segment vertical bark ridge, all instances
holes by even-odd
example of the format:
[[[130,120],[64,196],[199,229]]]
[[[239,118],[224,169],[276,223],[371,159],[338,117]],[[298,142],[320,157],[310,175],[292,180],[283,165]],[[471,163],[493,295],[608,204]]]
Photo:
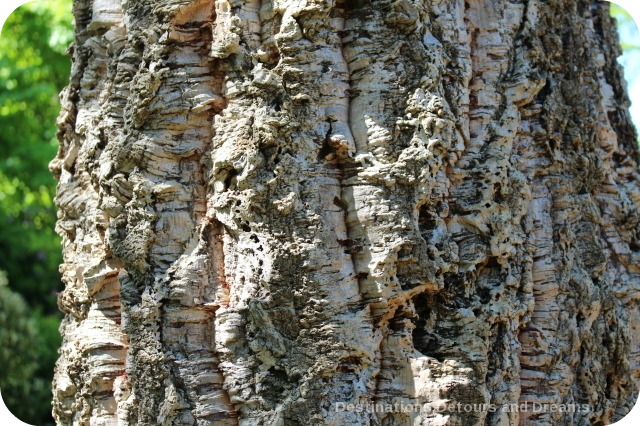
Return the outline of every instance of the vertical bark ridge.
[[[99,386],[90,378],[67,377],[76,373],[67,365],[87,357],[83,348],[77,356],[73,351],[83,347],[81,334],[66,330],[70,354],[59,361],[57,381],[71,384],[58,386],[58,417],[61,422],[116,421],[132,424],[190,424],[196,421],[216,421],[222,424],[235,424],[235,414],[224,393],[213,347],[213,315],[216,291],[220,291],[219,272],[213,271],[207,282],[208,265],[217,261],[222,252],[210,254],[219,244],[203,224],[206,207],[206,165],[200,160],[211,138],[211,117],[225,106],[221,93],[222,77],[208,59],[213,15],[209,2],[199,1],[171,11],[156,7],[156,16],[176,16],[170,24],[153,21],[146,4],[136,4],[123,11],[131,17],[141,12],[145,18],[124,29],[121,11],[109,2],[94,2],[90,21],[78,15],[77,50],[90,59],[80,72],[83,80],[67,89],[80,91],[81,97],[68,107],[78,109],[76,131],[64,137],[59,159],[51,163],[54,171],[61,170],[61,189],[58,195],[59,209],[80,218],[77,206],[67,206],[65,188],[79,189],[66,183],[65,166],[77,181],[83,179],[82,169],[73,170],[75,156],[81,155],[76,163],[88,167],[92,187],[82,191],[91,196],[90,188],[98,192],[84,213],[104,245],[106,255],[92,254],[92,261],[77,253],[73,260],[87,269],[76,291],[69,278],[66,291],[60,298],[63,307],[73,291],[69,307],[87,310],[86,304],[78,304],[77,292],[83,292],[102,310],[109,301],[121,340],[118,352],[112,337],[108,347],[91,347],[100,359],[110,355],[119,368],[101,378]],[[122,329],[133,338],[127,357],[127,375],[123,369],[127,340],[119,329],[120,314],[123,318]],[[83,145],[65,150],[66,140],[84,138]],[[95,388],[105,397],[97,398],[80,386]],[[201,285],[204,296],[191,291],[192,284]],[[60,119],[66,121],[75,118],[64,111]],[[91,374],[105,374],[103,369],[89,368]],[[183,253],[197,254],[181,263]],[[101,325],[108,338],[115,331]],[[77,392],[87,395],[73,403],[67,402],[77,398]],[[76,10],[88,10],[82,4],[77,1]],[[97,345],[101,338],[91,338],[91,346]],[[62,234],[71,241],[78,236]],[[120,272],[120,283],[112,280]],[[95,318],[90,307],[87,318]],[[125,308],[119,312],[120,298]],[[114,297],[121,287],[121,298]]]
[[[217,18],[210,1],[196,1],[179,4],[131,4],[126,12],[136,17],[145,16],[138,27],[130,27],[131,38],[141,44],[140,64],[131,83],[130,114],[122,143],[113,145],[114,167],[125,173],[133,194],[123,213],[112,221],[112,245],[125,262],[129,276],[123,280],[123,299],[128,303],[125,313],[127,334],[135,336],[129,352],[128,365],[132,382],[132,410],[127,421],[143,424],[192,424],[205,421],[232,425],[237,423],[235,411],[222,387],[224,380],[218,367],[219,361],[215,351],[215,308],[224,301],[224,281],[216,267],[222,262],[218,227],[205,217],[209,160],[202,156],[208,151],[212,134],[213,116],[224,109],[226,101],[221,95],[224,76],[208,55],[213,41],[212,28]]]
[[[353,271],[341,197],[342,162],[353,154],[354,148],[348,121],[348,72],[341,50],[340,33],[344,19],[332,4],[263,2],[259,15],[262,22],[261,45],[257,47],[253,33],[242,30],[233,56],[223,53],[228,80],[226,90],[230,105],[217,119],[212,156],[215,196],[211,198],[210,212],[223,224],[225,231],[225,260],[230,292],[230,303],[218,311],[216,337],[232,401],[238,407],[242,418],[255,423],[295,424],[325,422],[340,424],[365,421],[367,414],[335,412],[336,395],[326,389],[335,389],[342,399],[359,403],[366,400],[366,380],[359,380],[358,373],[371,376],[374,352],[368,341],[370,322],[367,312],[350,313],[351,307],[359,302],[357,280]],[[244,10],[235,4],[230,10],[230,22]]]
[[[435,359],[423,365],[421,375],[415,378],[427,391],[422,398],[425,402],[448,402],[474,405],[511,403],[518,397],[517,329],[526,310],[526,295],[521,292],[521,281],[527,278],[527,256],[520,222],[525,213],[528,196],[525,180],[511,161],[515,133],[519,120],[516,95],[521,95],[523,83],[512,68],[512,58],[525,9],[522,4],[507,2],[481,2],[469,1],[433,7],[431,30],[434,38],[442,45],[447,57],[446,88],[440,91],[457,121],[450,139],[451,152],[445,178],[450,182],[444,197],[448,208],[440,215],[430,207],[421,212],[424,235],[431,240],[438,233],[431,230],[439,225],[436,219],[440,216],[455,258],[453,262],[457,267],[442,275],[442,290],[420,297],[416,303],[418,318],[414,332],[414,344]],[[465,412],[457,409],[452,412],[436,413],[423,418],[446,424],[497,424],[503,422],[517,423],[517,413],[493,412],[481,409]],[[439,379],[430,385],[427,371]],[[466,27],[467,35],[453,30]]]
[[[452,108],[463,108],[449,103],[448,98],[457,100],[465,96],[454,88],[449,91],[444,88],[446,71],[451,70],[451,80],[463,80],[468,64],[451,58],[444,37],[439,40],[433,32],[440,21],[452,45],[465,37],[453,29],[462,19],[461,2],[438,6],[398,1],[394,2],[376,2],[375,7],[364,6],[353,14],[362,18],[348,20],[345,41],[345,53],[350,67],[352,84],[351,121],[357,152],[358,170],[343,183],[350,194],[348,220],[351,238],[359,249],[354,258],[364,299],[369,302],[375,321],[375,339],[380,349],[380,366],[373,401],[383,404],[406,403],[437,403],[448,397],[455,402],[465,402],[473,397],[442,391],[468,386],[468,366],[462,365],[456,357],[439,357],[436,350],[448,344],[441,339],[432,346],[430,331],[420,327],[432,326],[425,304],[446,286],[447,276],[457,273],[458,247],[453,242],[444,219],[449,215],[448,195],[450,182],[446,174],[448,163],[456,157],[455,151],[461,147]],[[445,415],[412,413],[377,413],[377,421],[390,424],[412,424],[416,421],[446,422]]]
[[[157,93],[158,109],[177,117],[179,110],[188,111],[184,124],[170,121],[166,127],[173,141],[168,147],[168,151],[177,157],[174,169],[178,174],[178,179],[167,182],[157,190],[156,201],[165,206],[167,221],[156,223],[157,235],[166,234],[165,240],[156,242],[160,256],[166,255],[167,248],[177,244],[178,260],[173,256],[171,265],[162,276],[161,288],[170,288],[163,303],[162,332],[161,336],[166,358],[174,367],[171,372],[178,392],[183,392],[183,401],[173,401],[165,395],[165,400],[173,404],[168,409],[175,418],[169,421],[184,424],[208,422],[224,425],[237,425],[237,414],[223,388],[224,381],[215,347],[215,310],[228,302],[228,287],[225,279],[223,242],[221,225],[214,218],[206,217],[206,199],[211,195],[208,183],[211,162],[207,156],[215,129],[213,125],[214,117],[226,108],[226,99],[222,96],[223,74],[216,59],[208,58],[218,20],[211,1],[195,1],[183,5],[173,14],[167,40],[172,51],[165,63],[171,74],[164,83],[169,91]],[[166,100],[178,95],[175,112],[166,107]]]
[[[603,159],[607,177],[600,184],[598,188],[601,193],[593,196],[601,214],[601,221],[606,242],[612,256],[622,267],[607,266],[607,272],[618,269],[611,278],[616,297],[620,298],[624,303],[619,309],[623,307],[627,312],[629,324],[631,353],[629,358],[631,375],[637,387],[640,379],[640,340],[637,335],[640,330],[636,288],[640,261],[638,254],[638,215],[635,211],[640,195],[634,183],[638,181],[638,152],[635,143],[639,138],[628,111],[630,102],[622,84],[624,80],[622,70],[616,59],[621,55],[618,40],[618,35],[605,10],[600,10],[594,14],[591,26],[597,37],[599,52],[597,56],[599,89],[601,94],[598,110],[599,116],[597,131],[598,152]],[[626,413],[629,406],[624,406],[616,414],[616,418],[622,418]],[[635,404],[635,394],[631,394],[629,400],[631,405]]]
[[[594,24],[606,16],[606,10],[579,1],[569,7],[555,3],[545,5],[529,2],[538,9],[534,22],[565,28],[572,21],[572,29],[560,34],[534,33],[549,61],[539,70],[546,75],[547,85],[523,113],[527,118],[520,127],[520,152],[527,152],[521,159],[533,196],[529,211],[534,262],[532,270],[534,305],[530,320],[524,326],[519,339],[522,343],[521,402],[549,404],[588,404],[590,412],[576,413],[523,413],[521,421],[526,424],[549,425],[573,421],[579,424],[610,423],[624,415],[637,396],[637,390],[628,376],[632,369],[623,353],[629,351],[630,337],[626,317],[635,310],[635,302],[615,294],[636,283],[629,267],[621,265],[619,253],[627,252],[633,233],[624,230],[637,228],[637,222],[619,218],[613,225],[611,212],[623,206],[625,216],[637,210],[637,203],[627,203],[628,197],[611,161],[618,149],[608,114],[611,86],[603,79],[604,53],[598,45],[602,39]],[[637,181],[636,171],[626,179]],[[608,390],[603,393],[593,392],[596,388]]]
[[[54,379],[53,415],[58,422],[64,424],[89,424],[92,418],[99,416],[106,422],[114,422],[117,417],[119,393],[114,391],[124,373],[124,362],[128,341],[120,327],[121,308],[117,276],[122,266],[105,244],[106,214],[100,207],[99,183],[95,173],[99,166],[98,161],[109,126],[101,117],[101,103],[108,97],[109,83],[115,72],[111,60],[121,48],[121,31],[108,23],[100,24],[98,28],[104,28],[105,37],[97,36],[90,25],[92,16],[99,10],[99,5],[89,2],[75,2],[73,10],[76,22],[76,41],[71,50],[74,60],[70,84],[62,94],[62,110],[58,121],[60,146],[59,153],[49,166],[60,182],[56,201],[59,219],[56,230],[63,237],[64,259],[61,271],[66,290],[59,295],[59,306],[66,315],[60,329],[64,337]],[[98,81],[98,76],[108,77]]]

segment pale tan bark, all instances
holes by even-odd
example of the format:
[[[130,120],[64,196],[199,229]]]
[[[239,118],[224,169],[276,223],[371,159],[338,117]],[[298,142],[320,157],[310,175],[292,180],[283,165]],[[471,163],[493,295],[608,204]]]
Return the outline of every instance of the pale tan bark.
[[[64,240],[63,345],[54,383],[54,415],[60,425],[606,425],[625,415],[637,398],[639,334],[637,293],[640,283],[638,152],[616,56],[619,52],[613,24],[604,5],[589,1],[369,0],[217,0],[75,0],[76,29],[71,84],[63,93],[63,111],[59,119],[61,148],[51,167],[58,177],[59,231]],[[339,409],[337,404],[494,404],[499,410],[389,413]],[[589,412],[502,412],[502,404],[576,404],[589,406]]]

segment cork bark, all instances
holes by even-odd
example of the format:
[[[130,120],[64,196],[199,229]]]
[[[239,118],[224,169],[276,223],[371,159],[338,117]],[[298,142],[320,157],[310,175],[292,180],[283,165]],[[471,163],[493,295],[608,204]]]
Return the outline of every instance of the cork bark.
[[[386,426],[435,425],[607,425],[625,416],[637,399],[640,346],[640,191],[636,134],[630,122],[614,25],[605,3],[574,0],[74,0],[76,29],[70,85],[63,91],[59,128],[60,150],[50,167],[58,178],[58,232],[63,236],[65,289],[58,301],[66,315],[60,330],[64,337],[54,381],[54,415],[59,425],[382,425]],[[401,404],[476,404],[473,410],[367,410]],[[576,405],[589,410],[500,410],[509,404]]]

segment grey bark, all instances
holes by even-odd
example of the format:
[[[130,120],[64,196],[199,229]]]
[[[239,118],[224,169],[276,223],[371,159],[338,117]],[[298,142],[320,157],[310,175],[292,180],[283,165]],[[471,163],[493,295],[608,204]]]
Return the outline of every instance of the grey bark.
[[[63,236],[65,289],[58,301],[66,316],[61,329],[64,339],[54,381],[54,415],[59,425],[602,425],[622,418],[637,400],[640,266],[638,152],[617,56],[620,52],[607,5],[584,0],[93,0],[75,0],[76,38],[72,47],[73,69],[59,121],[60,152],[50,165],[58,180],[59,233]],[[498,410],[412,412],[340,409],[339,404],[494,404]],[[520,412],[499,407],[523,403],[590,407],[587,411]]]

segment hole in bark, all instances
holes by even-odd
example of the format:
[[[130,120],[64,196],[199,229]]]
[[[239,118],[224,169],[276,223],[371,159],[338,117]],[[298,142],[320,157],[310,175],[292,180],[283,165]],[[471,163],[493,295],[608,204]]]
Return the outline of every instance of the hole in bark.
[[[237,180],[235,178],[240,174],[235,168],[227,167],[229,168],[224,168],[218,171],[217,178],[216,180],[219,182],[222,182],[222,187],[220,192],[225,192],[229,190],[235,184]]]
[[[229,189],[233,181],[233,177],[234,179],[239,174],[237,170],[234,169],[230,171],[229,172],[227,176],[224,181],[225,189],[225,190]]]
[[[490,268],[494,268],[501,269],[501,266],[497,260],[498,259],[494,256],[489,256],[491,257],[488,257],[485,267]]]
[[[576,323],[579,329],[580,328],[583,326],[585,320],[585,316],[580,312],[576,315]]]
[[[421,230],[434,230],[437,226],[435,215],[427,210],[427,206],[423,205],[419,210],[419,223]]]
[[[433,231],[438,226],[437,219],[438,219],[435,213],[429,210],[429,206],[425,204],[418,208],[418,224],[420,233],[424,240],[428,242],[432,239]]]
[[[415,321],[415,327],[412,332],[412,337],[414,348],[424,355],[432,357],[442,362],[443,358],[438,352],[440,347],[439,338],[435,331],[435,326],[437,317],[436,312],[431,309],[435,304],[432,296],[425,293],[417,296],[413,299],[417,318]]]
[[[335,148],[331,145],[330,140],[328,134],[327,136],[323,141],[322,146],[318,153],[317,159],[320,161],[321,160],[332,160],[335,156]]]

